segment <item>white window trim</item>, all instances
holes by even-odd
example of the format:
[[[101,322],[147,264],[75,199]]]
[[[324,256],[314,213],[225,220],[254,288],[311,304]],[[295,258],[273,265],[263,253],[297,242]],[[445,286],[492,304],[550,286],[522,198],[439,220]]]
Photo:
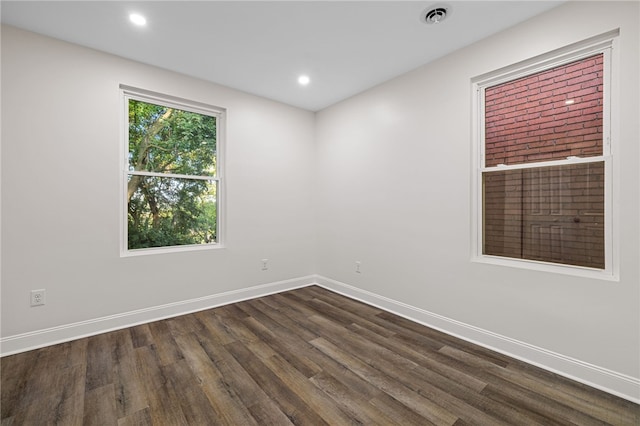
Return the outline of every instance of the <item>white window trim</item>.
[[[617,214],[614,208],[617,203],[618,174],[613,172],[618,163],[617,158],[613,156],[617,134],[617,126],[612,126],[611,109],[618,110],[613,103],[618,99],[619,88],[618,81],[618,59],[615,45],[619,30],[615,30],[493,72],[481,75],[472,80],[472,156],[471,191],[472,195],[471,258],[472,262],[540,271],[613,281],[619,281],[619,270]],[[488,255],[483,254],[483,206],[481,182],[483,172],[494,170],[503,170],[596,162],[605,161],[605,269],[592,268],[572,265]],[[484,148],[484,89],[505,82],[594,55],[604,53],[603,106],[603,155],[595,157],[569,158],[565,160],[549,161],[519,165],[485,167]]]
[[[120,257],[160,254],[207,250],[224,248],[225,236],[225,210],[226,204],[225,200],[224,169],[225,163],[226,109],[198,102],[120,84],[121,116],[120,173]],[[216,243],[133,249],[128,248],[127,184],[129,172],[128,167],[128,146],[129,142],[128,127],[129,120],[128,113],[128,103],[130,99],[153,103],[200,114],[216,117],[216,177],[190,176],[170,174],[161,174],[150,172],[135,172],[139,175],[184,178],[216,181],[217,227]]]

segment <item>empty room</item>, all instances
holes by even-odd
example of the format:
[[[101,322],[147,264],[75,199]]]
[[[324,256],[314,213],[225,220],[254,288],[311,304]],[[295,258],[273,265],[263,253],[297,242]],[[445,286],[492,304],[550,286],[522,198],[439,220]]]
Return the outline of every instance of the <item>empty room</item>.
[[[1,263],[0,348],[2,425],[552,425],[640,425],[640,2],[627,1],[1,1]]]

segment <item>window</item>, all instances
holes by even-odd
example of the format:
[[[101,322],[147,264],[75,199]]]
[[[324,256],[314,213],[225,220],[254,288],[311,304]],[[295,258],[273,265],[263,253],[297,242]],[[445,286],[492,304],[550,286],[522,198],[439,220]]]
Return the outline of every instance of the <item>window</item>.
[[[610,55],[612,39],[499,73],[480,78],[473,86],[477,101],[477,115],[475,195],[475,259],[480,261],[566,272],[568,268],[590,274],[612,273],[611,201],[611,142],[609,124]]]
[[[220,140],[223,111],[209,106],[126,87],[122,87],[125,114],[123,192],[124,203],[123,250],[125,254],[157,252],[161,248],[190,249],[217,246],[220,241],[220,204],[221,194],[220,165]]]

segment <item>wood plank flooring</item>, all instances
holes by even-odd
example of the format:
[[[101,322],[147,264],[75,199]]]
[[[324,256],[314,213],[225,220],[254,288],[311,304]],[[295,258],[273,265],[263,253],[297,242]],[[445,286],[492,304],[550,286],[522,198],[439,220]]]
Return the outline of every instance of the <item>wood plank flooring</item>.
[[[373,425],[640,425],[640,406],[412,322],[389,313],[313,286],[117,331],[7,357],[1,359],[1,426],[21,425]]]

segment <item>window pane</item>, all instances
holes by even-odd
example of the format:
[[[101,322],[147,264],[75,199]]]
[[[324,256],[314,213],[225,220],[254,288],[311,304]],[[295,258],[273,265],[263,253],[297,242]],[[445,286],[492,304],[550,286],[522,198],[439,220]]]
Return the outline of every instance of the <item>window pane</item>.
[[[485,89],[485,166],[490,167],[502,164],[509,165],[563,159],[569,156],[587,157],[603,155],[603,54],[597,55]]]
[[[217,230],[217,186],[215,181],[152,177],[129,175],[128,182],[129,193],[128,210],[128,248],[133,249],[198,244],[216,243]]]
[[[483,237],[483,254],[567,264],[605,269],[604,238],[604,162],[590,163],[483,173],[484,220]]]
[[[129,104],[129,171],[144,171],[201,176],[216,176],[216,117],[190,112],[130,99]]]

